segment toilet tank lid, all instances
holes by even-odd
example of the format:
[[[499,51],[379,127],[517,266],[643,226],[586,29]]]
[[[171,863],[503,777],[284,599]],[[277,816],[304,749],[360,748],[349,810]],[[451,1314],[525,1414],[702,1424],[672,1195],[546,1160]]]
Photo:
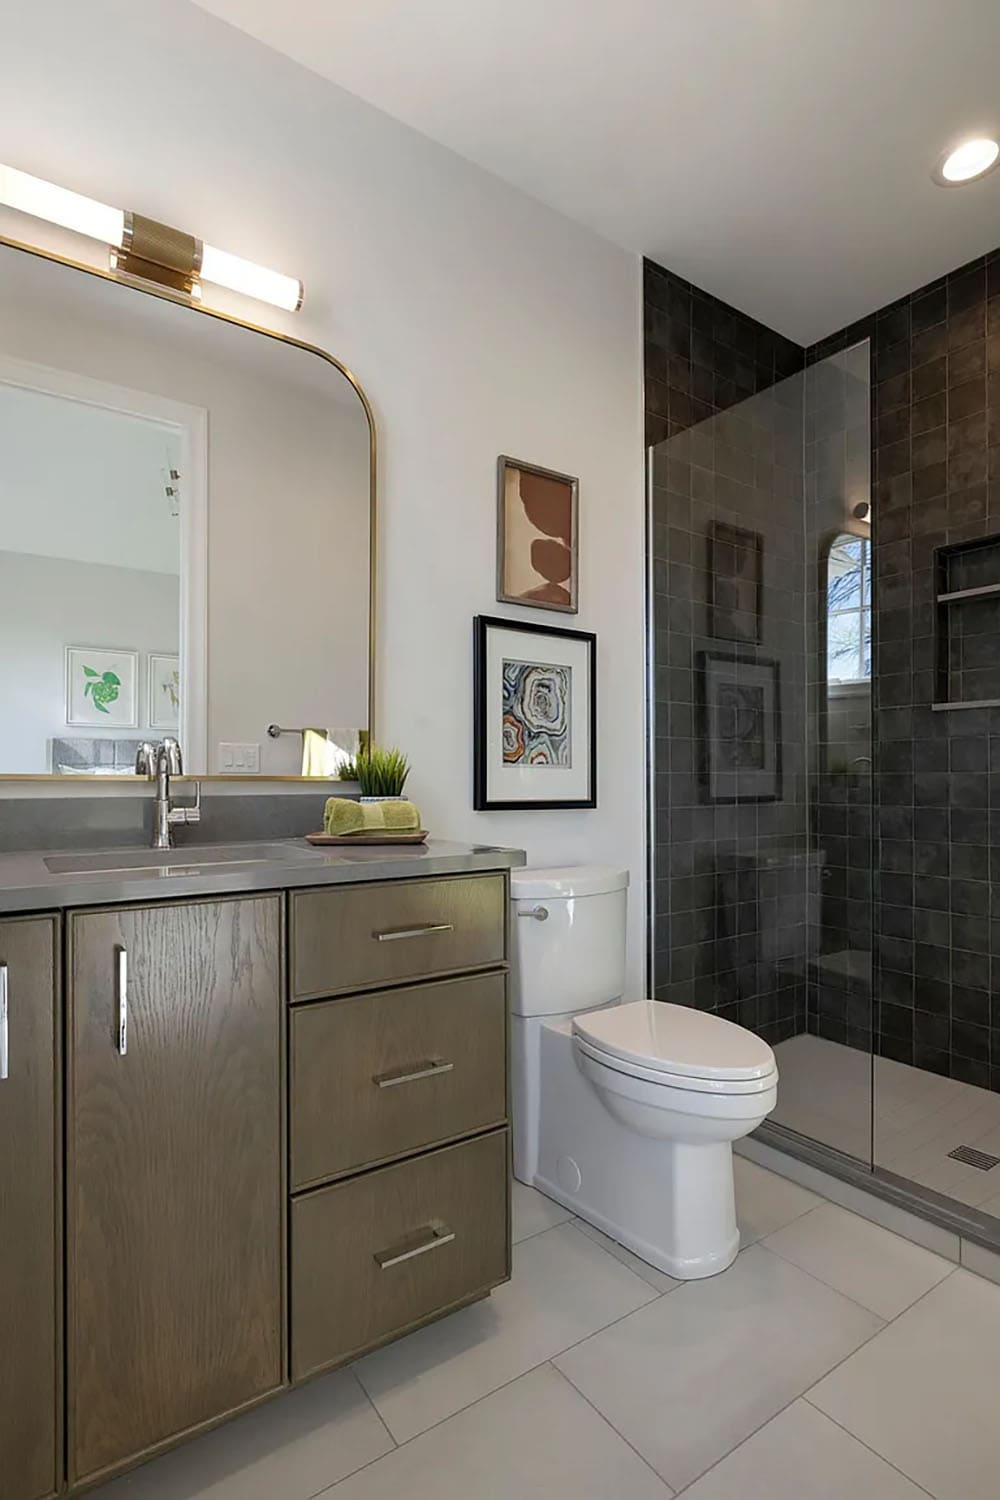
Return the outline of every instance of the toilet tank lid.
[[[561,899],[609,893],[627,888],[629,884],[629,870],[619,867],[586,864],[573,866],[513,869],[511,873],[511,892],[513,900],[528,899]]]

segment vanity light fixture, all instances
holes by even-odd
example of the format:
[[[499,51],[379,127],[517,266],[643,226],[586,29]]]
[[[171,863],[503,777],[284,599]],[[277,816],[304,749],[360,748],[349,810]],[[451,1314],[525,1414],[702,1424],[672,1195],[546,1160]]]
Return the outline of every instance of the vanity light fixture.
[[[209,282],[293,312],[302,306],[302,282],[207,244],[189,234],[138,214],[114,208],[0,163],[0,204],[107,244],[111,253],[111,268],[130,276],[152,281],[193,297],[199,296],[201,282]]]
[[[947,186],[960,185],[982,177],[992,170],[1000,161],[1000,143],[989,137],[977,137],[968,139],[942,155],[931,174],[938,185]]]

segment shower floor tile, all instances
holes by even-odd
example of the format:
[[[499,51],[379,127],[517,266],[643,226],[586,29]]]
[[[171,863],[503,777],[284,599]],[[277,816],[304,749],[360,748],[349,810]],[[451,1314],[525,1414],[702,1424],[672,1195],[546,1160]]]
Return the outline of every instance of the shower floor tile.
[[[963,1145],[1000,1157],[1000,1095],[956,1080],[946,1078],[811,1035],[801,1035],[776,1046],[780,1079],[778,1104],[772,1120],[863,1161],[870,1160],[874,1109],[875,1164],[982,1211],[1000,1215],[1000,1165],[986,1171],[951,1158],[949,1153]]]

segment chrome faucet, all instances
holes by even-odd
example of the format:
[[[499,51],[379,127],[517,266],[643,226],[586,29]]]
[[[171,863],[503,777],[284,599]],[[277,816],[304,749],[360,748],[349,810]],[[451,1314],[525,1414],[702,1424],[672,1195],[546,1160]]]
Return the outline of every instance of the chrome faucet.
[[[156,781],[156,791],[152,845],[153,849],[169,849],[172,845],[172,827],[178,824],[194,824],[201,821],[201,783],[196,783],[195,800],[192,806],[171,808],[170,793],[170,777],[183,774],[182,754],[178,742],[169,736],[155,745],[145,741],[137,752],[135,768],[137,775],[144,775]]]

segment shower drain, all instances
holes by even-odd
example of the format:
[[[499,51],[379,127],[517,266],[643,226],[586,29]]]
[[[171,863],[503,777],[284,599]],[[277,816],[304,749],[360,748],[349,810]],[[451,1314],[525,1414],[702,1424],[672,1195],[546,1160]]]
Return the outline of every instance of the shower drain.
[[[1000,1157],[978,1150],[970,1146],[962,1145],[948,1153],[948,1157],[984,1171],[988,1171],[1000,1164]]]

